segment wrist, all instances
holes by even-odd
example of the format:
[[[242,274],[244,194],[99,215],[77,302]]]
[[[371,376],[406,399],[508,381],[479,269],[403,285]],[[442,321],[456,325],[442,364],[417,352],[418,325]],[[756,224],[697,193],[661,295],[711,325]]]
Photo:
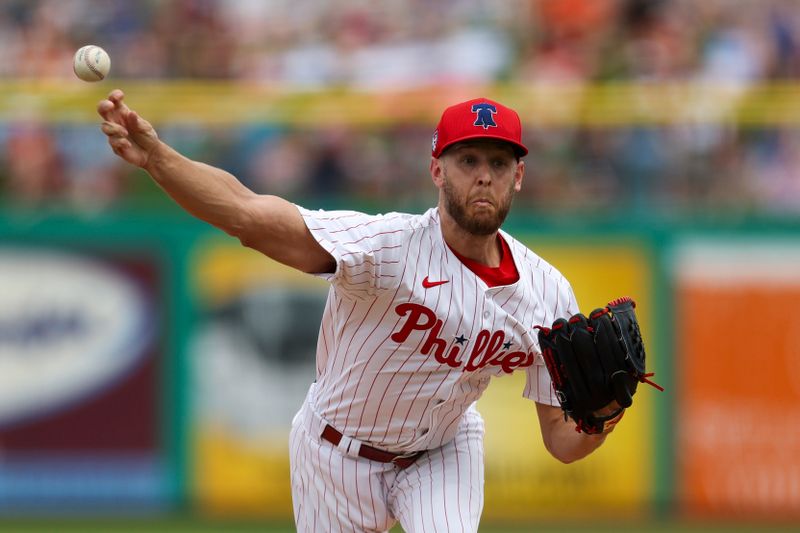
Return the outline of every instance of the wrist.
[[[618,414],[612,418],[604,422],[603,429],[600,434],[604,435],[609,433],[613,431],[615,427],[623,417],[625,413],[625,409],[621,408]]]
[[[170,152],[174,152],[168,145],[158,140],[147,153],[145,162],[141,167],[150,174],[155,177],[163,172],[166,167],[170,164]]]

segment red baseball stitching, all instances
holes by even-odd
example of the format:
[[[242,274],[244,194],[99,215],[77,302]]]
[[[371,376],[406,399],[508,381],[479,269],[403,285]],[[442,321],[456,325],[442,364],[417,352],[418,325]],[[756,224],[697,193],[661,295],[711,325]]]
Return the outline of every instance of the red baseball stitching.
[[[84,54],[84,62],[88,69],[96,75],[100,80],[104,79],[104,75],[92,65],[89,59],[89,52],[98,47],[94,46],[90,46]]]

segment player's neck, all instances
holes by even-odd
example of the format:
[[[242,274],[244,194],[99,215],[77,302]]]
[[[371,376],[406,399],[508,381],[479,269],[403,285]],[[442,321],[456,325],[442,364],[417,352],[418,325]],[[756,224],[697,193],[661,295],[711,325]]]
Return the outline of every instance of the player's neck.
[[[499,267],[502,256],[496,231],[488,235],[474,235],[463,228],[443,209],[439,209],[443,237],[448,246],[463,256],[472,260],[490,267]]]

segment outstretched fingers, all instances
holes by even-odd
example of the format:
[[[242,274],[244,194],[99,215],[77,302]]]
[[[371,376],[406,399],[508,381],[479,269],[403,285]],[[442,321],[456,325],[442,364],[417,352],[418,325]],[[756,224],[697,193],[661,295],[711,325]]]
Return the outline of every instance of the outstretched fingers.
[[[128,130],[123,126],[119,124],[105,120],[101,125],[101,131],[105,134],[110,137],[124,137],[128,136]]]
[[[107,98],[99,102],[97,108],[98,113],[104,120],[122,123],[126,120],[127,116],[131,111],[124,102],[124,94],[120,89],[116,89],[109,93]]]
[[[101,126],[100,129],[107,137],[108,144],[117,155],[121,155],[122,151],[132,146],[125,128],[115,123],[104,121]]]
[[[115,154],[124,156],[126,151],[132,148],[132,144],[127,139],[123,138],[109,138],[109,144]]]
[[[124,93],[118,89],[114,89],[107,98],[98,102],[97,111],[103,119],[100,129],[106,135],[113,152],[131,164],[142,167],[146,164],[151,155],[158,145],[158,137],[152,125],[127,106],[124,102]]]
[[[129,130],[134,133],[143,133],[150,129],[151,127],[149,123],[138,115],[135,111],[129,110],[125,118],[125,123]]]

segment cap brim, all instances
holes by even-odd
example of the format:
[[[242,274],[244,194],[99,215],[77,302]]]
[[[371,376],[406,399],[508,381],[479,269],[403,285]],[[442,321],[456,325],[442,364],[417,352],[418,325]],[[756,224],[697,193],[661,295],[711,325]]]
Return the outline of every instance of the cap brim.
[[[487,134],[476,134],[461,137],[450,141],[441,147],[437,157],[439,157],[449,148],[458,143],[470,140],[485,139],[496,140],[504,142],[512,146],[517,157],[522,157],[528,154],[528,149],[523,145],[502,136]]]

